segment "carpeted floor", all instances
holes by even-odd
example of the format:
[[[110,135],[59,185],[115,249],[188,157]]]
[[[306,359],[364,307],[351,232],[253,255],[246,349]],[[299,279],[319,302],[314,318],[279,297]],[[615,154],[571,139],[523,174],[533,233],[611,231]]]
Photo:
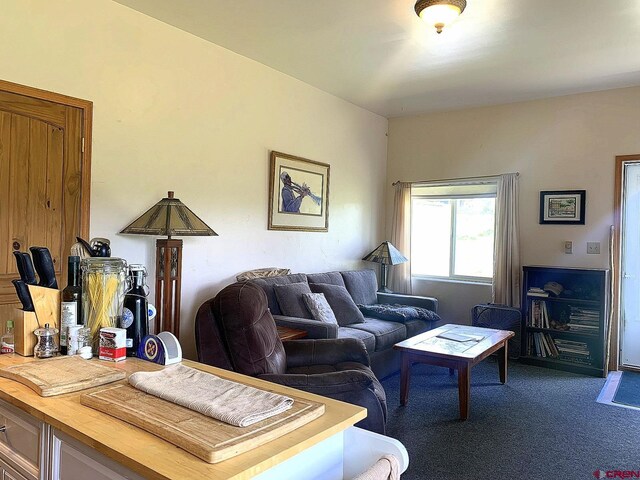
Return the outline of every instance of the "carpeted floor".
[[[409,469],[403,476],[403,480],[424,479],[474,480],[479,479],[589,479],[595,470],[640,470],[640,412],[596,403],[596,399],[606,380],[510,362],[508,384],[500,385],[496,360],[491,357],[472,369],[471,384],[471,416],[466,422],[459,421],[457,376],[450,377],[447,369],[416,364],[412,370],[409,404],[404,408],[399,405],[399,374],[382,381],[386,392],[389,411],[387,435],[399,439],[407,448],[410,461]]]

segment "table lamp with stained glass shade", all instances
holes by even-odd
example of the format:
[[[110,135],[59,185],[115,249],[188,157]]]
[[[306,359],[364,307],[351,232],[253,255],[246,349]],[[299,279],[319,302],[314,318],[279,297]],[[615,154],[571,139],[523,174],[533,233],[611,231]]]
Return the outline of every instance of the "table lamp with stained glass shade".
[[[175,235],[184,236],[218,236],[215,232],[184,204],[178,199],[174,197],[174,191],[169,191],[167,197],[162,199],[121,231],[120,233],[129,234],[167,236],[167,239],[156,239],[156,278],[155,303],[157,311],[155,322],[155,333],[162,331],[169,331],[179,338],[180,328],[181,271],[182,255],[182,240],[170,238]]]
[[[401,254],[390,242],[384,241],[375,249],[363,258],[363,260],[381,264],[380,265],[380,279],[381,285],[377,292],[386,293],[393,293],[387,286],[388,265],[395,265],[407,262],[409,260]]]

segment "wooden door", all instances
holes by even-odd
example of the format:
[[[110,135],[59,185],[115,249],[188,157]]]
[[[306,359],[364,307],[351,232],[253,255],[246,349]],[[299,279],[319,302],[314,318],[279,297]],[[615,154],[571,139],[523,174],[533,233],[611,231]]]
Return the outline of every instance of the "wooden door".
[[[15,304],[17,300],[11,280],[19,277],[13,255],[14,250],[28,251],[29,246],[46,246],[51,250],[60,289],[66,285],[66,260],[76,236],[88,236],[89,224],[89,174],[90,164],[87,146],[90,139],[91,102],[4,82],[0,82],[0,308],[4,305]]]

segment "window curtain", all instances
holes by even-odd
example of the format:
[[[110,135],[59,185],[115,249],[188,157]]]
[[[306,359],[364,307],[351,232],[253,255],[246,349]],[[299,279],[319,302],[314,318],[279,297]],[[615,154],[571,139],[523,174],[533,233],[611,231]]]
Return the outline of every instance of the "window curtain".
[[[516,307],[520,307],[520,270],[521,272],[519,245],[518,196],[518,174],[514,173],[500,175],[497,183],[495,236],[494,253],[494,272],[492,288],[492,298],[494,303]]]
[[[412,294],[411,275],[411,263],[410,259],[411,245],[411,183],[407,182],[398,182],[395,187],[394,208],[392,222],[392,229],[390,241],[409,261],[405,263],[396,265],[390,267],[390,278],[389,283],[392,290],[397,293]]]

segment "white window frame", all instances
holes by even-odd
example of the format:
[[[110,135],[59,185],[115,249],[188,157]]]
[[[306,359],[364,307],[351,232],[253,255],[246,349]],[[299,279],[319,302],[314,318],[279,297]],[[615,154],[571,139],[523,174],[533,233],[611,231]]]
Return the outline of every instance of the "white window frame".
[[[412,278],[463,283],[492,284],[493,276],[489,277],[479,277],[473,276],[455,275],[456,232],[457,224],[456,220],[457,208],[457,202],[450,202],[451,208],[451,230],[449,239],[450,243],[449,268],[449,276],[417,274],[412,273]],[[496,198],[496,193],[453,194],[445,195],[426,195],[414,194],[412,189],[411,199],[413,211],[413,199],[438,199],[453,200],[471,198]],[[487,185],[487,188],[491,188],[495,189],[497,186],[497,178],[484,180],[480,182],[466,182],[462,183],[454,182],[441,182],[430,184],[422,184],[416,187],[431,187],[436,186],[449,187],[454,190],[458,187],[470,185]],[[494,213],[494,246],[491,253],[495,253],[495,210]],[[411,237],[413,240],[413,219],[411,222]],[[411,249],[415,248],[412,241]]]

